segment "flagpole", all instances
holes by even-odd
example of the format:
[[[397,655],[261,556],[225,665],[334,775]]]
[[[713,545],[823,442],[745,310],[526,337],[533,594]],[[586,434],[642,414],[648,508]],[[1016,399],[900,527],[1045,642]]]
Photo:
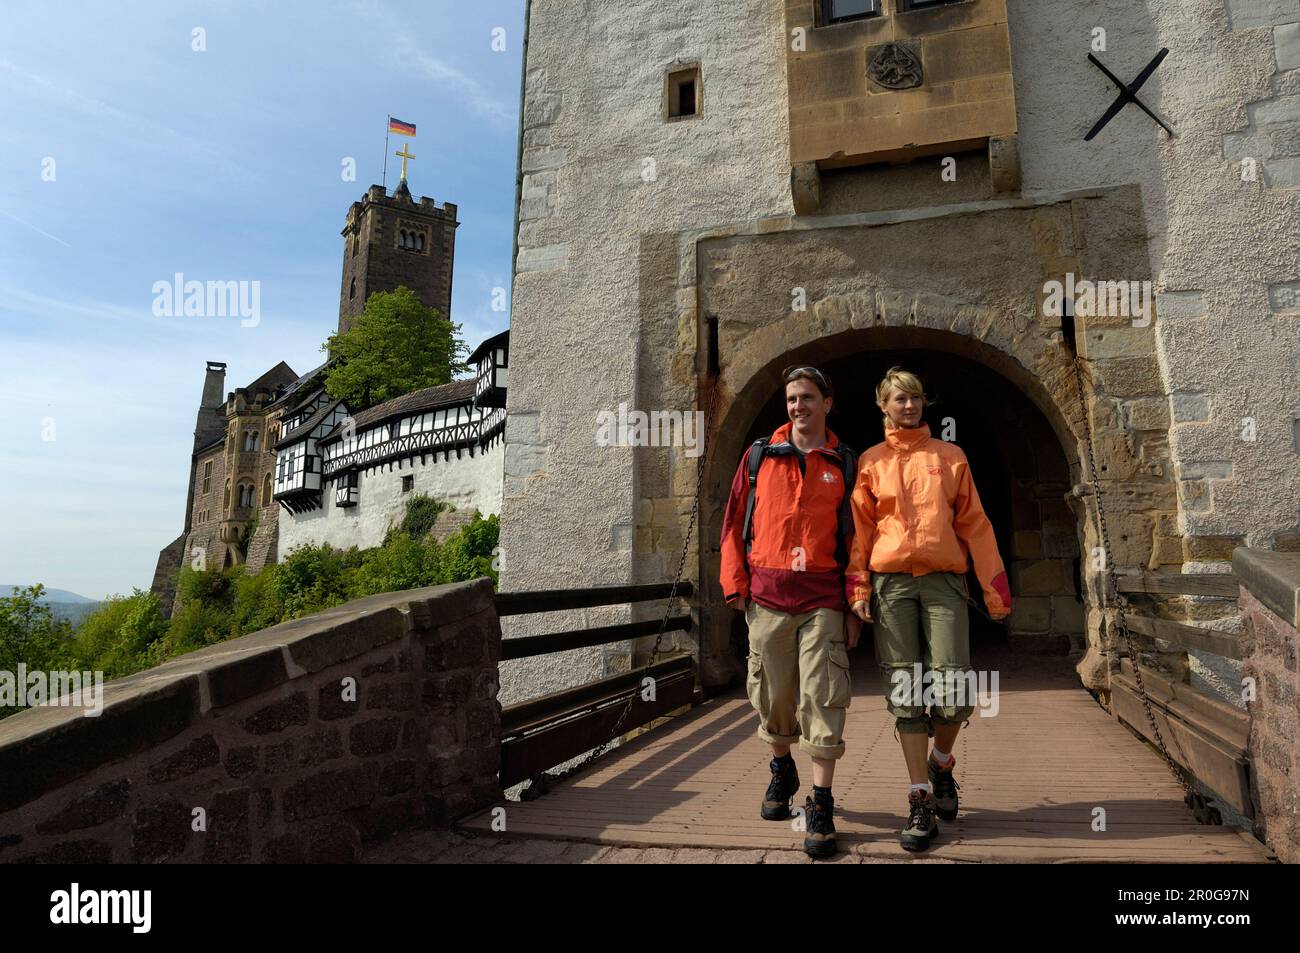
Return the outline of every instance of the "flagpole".
[[[383,171],[383,176],[382,183],[386,191],[386,166],[388,151],[389,134],[388,130],[391,119],[391,115],[386,116],[386,124]]]

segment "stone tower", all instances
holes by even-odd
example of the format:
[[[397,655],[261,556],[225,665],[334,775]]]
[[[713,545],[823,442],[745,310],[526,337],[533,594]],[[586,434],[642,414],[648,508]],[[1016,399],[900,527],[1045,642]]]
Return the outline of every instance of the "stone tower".
[[[372,185],[362,200],[352,203],[342,234],[345,240],[339,315],[339,333],[349,329],[352,320],[363,311],[365,301],[372,293],[392,291],[402,284],[414,291],[424,305],[436,308],[442,318],[449,319],[457,206],[449,201],[438,207],[432,198],[422,197],[416,202],[403,178],[390,198],[381,185]]]

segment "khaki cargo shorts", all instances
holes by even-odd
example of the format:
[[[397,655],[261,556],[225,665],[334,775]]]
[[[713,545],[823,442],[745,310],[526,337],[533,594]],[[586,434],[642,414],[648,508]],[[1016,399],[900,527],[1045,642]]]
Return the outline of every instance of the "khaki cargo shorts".
[[[845,751],[842,734],[851,697],[851,686],[843,612],[826,608],[791,615],[769,609],[750,601],[746,609],[750,645],[747,685],[749,699],[761,717],[757,735],[766,742],[779,745],[795,744],[816,759],[839,759]]]
[[[949,572],[936,572],[914,577],[911,573],[872,573],[871,577],[876,603],[873,630],[877,661],[880,666],[888,710],[895,717],[897,732],[933,734],[933,724],[962,724],[974,713],[974,697],[955,676],[970,676],[967,588],[963,576]],[[928,673],[932,673],[928,685],[933,693],[929,706],[925,705]],[[921,676],[919,686],[916,667],[919,663]]]

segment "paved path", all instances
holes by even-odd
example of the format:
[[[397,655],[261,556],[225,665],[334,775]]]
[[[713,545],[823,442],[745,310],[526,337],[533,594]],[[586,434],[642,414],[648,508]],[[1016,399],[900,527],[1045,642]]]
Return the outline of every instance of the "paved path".
[[[1154,752],[1099,706],[1069,668],[994,659],[1001,680],[997,716],[973,718],[956,745],[962,810],[958,820],[946,824],[924,859],[963,862],[1268,862],[1265,847],[1238,828],[1200,826],[1182,803],[1182,791]],[[718,861],[735,857],[747,862],[802,861],[801,834],[788,822],[761,822],[756,812],[769,776],[769,751],[755,736],[756,718],[742,692],[734,692],[709,702],[611,752],[583,774],[568,779],[534,802],[504,801],[506,832],[493,833],[491,808],[463,821],[459,830],[479,837],[456,847],[466,856],[504,858],[510,851],[547,854],[552,860]],[[870,653],[854,652],[854,695],[845,735],[848,750],[835,776],[836,824],[841,847],[851,860],[911,861],[896,840],[906,812],[907,778]],[[803,786],[795,803],[811,792],[811,759],[795,749]],[[565,843],[563,850],[541,844],[522,845],[528,838]],[[646,853],[594,852],[600,847],[644,849]],[[1105,830],[1094,829],[1099,807],[1104,811]]]

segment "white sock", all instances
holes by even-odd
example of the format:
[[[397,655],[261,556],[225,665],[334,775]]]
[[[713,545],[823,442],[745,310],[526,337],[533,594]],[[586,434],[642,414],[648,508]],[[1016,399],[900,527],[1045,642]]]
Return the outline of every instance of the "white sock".
[[[934,761],[941,767],[947,765],[951,757],[951,753],[942,752],[937,746],[933,748],[932,755]]]
[[[913,784],[910,787],[909,796],[912,791],[923,790],[932,796],[932,785],[928,782],[923,783]]]

